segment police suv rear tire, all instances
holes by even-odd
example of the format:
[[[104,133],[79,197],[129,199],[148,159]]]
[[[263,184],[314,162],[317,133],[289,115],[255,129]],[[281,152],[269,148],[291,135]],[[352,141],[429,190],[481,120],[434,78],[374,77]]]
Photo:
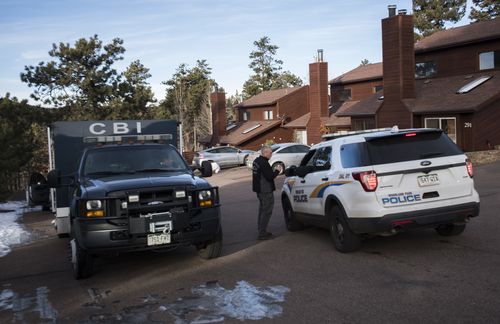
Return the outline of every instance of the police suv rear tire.
[[[328,215],[329,221],[329,230],[336,249],[340,252],[344,253],[356,251],[361,247],[362,243],[361,237],[353,232],[350,228],[346,220],[345,214],[339,206],[333,206],[330,210]]]
[[[222,251],[222,245],[223,239],[222,230],[220,226],[214,239],[210,242],[205,244],[206,245],[197,246],[198,254],[201,258],[206,259],[211,259],[216,258],[220,256]]]
[[[82,279],[90,277],[93,273],[94,258],[87,250],[83,249],[74,238],[70,243],[70,245],[72,256],[73,276],[74,274],[75,279]]]
[[[445,224],[447,225],[442,225],[437,227],[436,230],[439,235],[444,236],[455,236],[460,234],[465,230],[466,224]]]
[[[299,231],[304,229],[304,224],[303,224],[296,219],[296,216],[290,203],[288,199],[289,198],[283,198],[282,204],[284,215],[285,223],[288,231],[294,232],[295,231]]]

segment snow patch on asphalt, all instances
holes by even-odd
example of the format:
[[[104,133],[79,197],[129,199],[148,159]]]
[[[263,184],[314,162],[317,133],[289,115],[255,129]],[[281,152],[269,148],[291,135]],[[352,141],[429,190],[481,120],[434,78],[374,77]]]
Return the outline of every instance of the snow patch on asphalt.
[[[15,245],[20,245],[30,240],[30,233],[18,221],[24,212],[38,210],[40,208],[27,208],[25,202],[21,201],[13,201],[0,204],[0,258],[6,255],[11,251],[11,247]]]
[[[44,323],[56,323],[58,313],[53,307],[48,298],[49,290],[45,287],[38,287],[34,295],[21,296],[17,293],[10,289],[3,289],[0,293],[0,311],[11,311],[13,314],[12,322],[18,323],[19,322],[24,323],[27,319],[24,317],[30,313],[37,313],[40,320]]]
[[[290,289],[284,286],[275,286],[259,287],[244,281],[239,281],[233,289],[227,289],[219,285],[216,280],[190,289],[193,295],[179,298],[174,302],[165,304],[161,301],[168,298],[168,294],[164,296],[150,295],[143,298],[143,303],[139,305],[127,306],[118,313],[103,313],[90,315],[87,321],[79,322],[88,324],[101,323],[163,323],[157,317],[172,316],[177,324],[201,324],[222,322],[227,319],[234,319],[242,321],[271,319],[281,315],[284,308],[278,304],[284,302],[286,293],[290,292]]]

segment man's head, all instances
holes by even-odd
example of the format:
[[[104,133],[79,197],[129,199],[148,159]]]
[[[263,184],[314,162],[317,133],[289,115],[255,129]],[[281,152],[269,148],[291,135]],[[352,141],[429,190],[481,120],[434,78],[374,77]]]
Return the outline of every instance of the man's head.
[[[261,156],[266,157],[264,158],[270,159],[272,155],[272,150],[270,146],[264,145],[263,147],[262,145],[260,152],[261,150]]]

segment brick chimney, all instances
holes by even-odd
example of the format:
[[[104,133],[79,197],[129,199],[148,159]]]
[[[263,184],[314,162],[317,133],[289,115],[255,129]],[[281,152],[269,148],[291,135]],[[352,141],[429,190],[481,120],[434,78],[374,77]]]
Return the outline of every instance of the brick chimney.
[[[415,98],[415,72],[414,39],[413,16],[406,14],[406,10],[399,10],[396,15],[396,6],[392,5],[388,7],[390,16],[382,20],[383,72],[383,85],[384,101],[381,107],[377,113],[377,127],[391,127],[396,124],[401,128],[407,128],[412,127],[412,114],[401,100]]]
[[[212,139],[211,144],[214,145],[220,142],[220,137],[226,134],[226,107],[225,92],[219,92],[216,87],[215,92],[210,94],[211,109],[212,115]]]
[[[307,135],[307,140],[309,144],[315,144],[321,142],[321,135],[320,130],[322,122],[320,118],[325,118],[329,116],[328,107],[329,109],[328,86],[328,63],[323,61],[323,50],[318,50],[317,62],[309,64],[309,101],[308,99],[309,104],[310,118],[306,127]]]

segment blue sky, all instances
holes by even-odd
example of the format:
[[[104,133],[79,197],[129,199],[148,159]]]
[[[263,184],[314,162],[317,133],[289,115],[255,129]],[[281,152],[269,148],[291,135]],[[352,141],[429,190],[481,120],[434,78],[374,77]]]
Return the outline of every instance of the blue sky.
[[[242,85],[251,73],[248,55],[253,49],[253,42],[263,36],[269,36],[272,43],[280,46],[277,57],[284,61],[284,69],[293,72],[308,82],[308,64],[312,62],[318,48],[324,49],[324,58],[329,64],[329,75],[330,79],[359,65],[360,61],[365,58],[372,62],[381,62],[381,39],[380,20],[387,15],[387,4],[396,4],[399,9],[411,9],[411,0],[388,1],[372,0],[316,0],[312,1],[284,0],[264,1],[194,0],[0,0],[0,96],[8,92],[21,99],[28,98],[32,90],[21,82],[19,76],[26,66],[49,60],[48,52],[54,43],[64,42],[74,43],[77,39],[97,34],[105,43],[116,37],[122,38],[126,49],[125,58],[116,65],[117,70],[122,70],[132,61],[138,59],[150,70],[152,77],[149,81],[158,99],[163,99],[165,89],[161,82],[170,78],[179,64],[184,63],[194,65],[197,59],[206,59],[212,68],[214,78],[230,95],[241,90]],[[469,21],[465,20],[457,25],[463,25]]]

